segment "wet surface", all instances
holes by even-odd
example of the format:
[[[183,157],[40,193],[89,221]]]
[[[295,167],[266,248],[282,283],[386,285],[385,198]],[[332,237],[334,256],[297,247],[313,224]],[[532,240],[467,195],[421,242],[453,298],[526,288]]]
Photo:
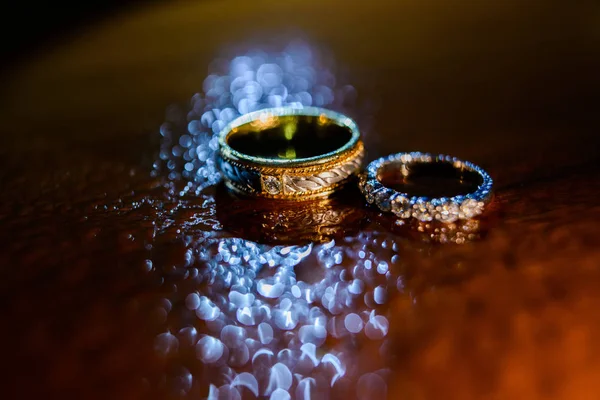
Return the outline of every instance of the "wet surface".
[[[296,4],[294,22],[317,38],[318,45],[283,42],[273,47],[240,41],[256,27],[251,16],[286,16],[290,5],[256,4],[252,10],[208,2],[154,8],[122,16],[121,23],[93,26],[87,34],[39,55],[11,77],[2,97],[4,123],[1,152],[0,251],[4,357],[3,398],[218,398],[337,398],[480,399],[585,399],[597,392],[600,288],[597,185],[599,168],[592,97],[599,87],[594,77],[600,60],[589,55],[599,32],[587,21],[598,13],[595,7],[573,9],[501,7],[493,10],[459,8],[442,16],[435,8],[389,5],[364,9],[354,4],[340,12],[340,23],[327,19],[336,2],[324,3],[321,17]],[[366,205],[352,186],[330,200],[298,204],[248,200],[227,194],[213,165],[214,132],[229,119],[259,104],[283,101],[281,85],[289,92],[286,101],[330,107],[354,116],[363,130],[370,160],[391,152],[417,150],[446,153],[481,164],[496,181],[495,198],[480,222],[450,225],[402,224]],[[208,16],[227,12],[236,28],[201,50],[198,35],[221,26]],[[362,19],[375,33],[337,35],[340,25]],[[234,79],[263,66],[268,65],[269,79]],[[229,42],[242,43],[217,62],[212,61]],[[538,69],[541,43],[553,43]],[[176,99],[186,104],[168,110],[165,124],[163,109]],[[371,36],[373,47],[361,49],[354,44]],[[334,65],[334,57],[354,72],[346,74]],[[422,22],[423,34],[407,23],[412,19]],[[162,25],[177,27],[169,34],[155,32]],[[384,16],[400,13],[404,26]],[[118,52],[124,36],[131,51]],[[173,41],[179,41],[182,50],[173,56]],[[550,22],[562,22],[560,36]],[[548,21],[532,29],[530,20]]]

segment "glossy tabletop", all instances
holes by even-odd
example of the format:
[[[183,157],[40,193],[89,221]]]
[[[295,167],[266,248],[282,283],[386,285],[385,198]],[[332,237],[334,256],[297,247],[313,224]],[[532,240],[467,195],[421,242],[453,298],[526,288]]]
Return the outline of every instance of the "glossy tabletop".
[[[600,7],[594,2],[558,2],[376,1],[208,1],[139,5],[74,32],[5,70],[0,95],[0,290],[4,352],[0,397],[97,399],[264,398],[541,399],[596,399],[600,369],[600,283],[598,110],[600,87]],[[335,109],[355,118],[363,134],[368,160],[403,150],[450,154],[484,167],[495,180],[495,196],[483,218],[473,225],[455,227],[397,226],[394,219],[367,205],[352,185],[330,200],[296,204],[238,198],[226,192],[210,164],[214,151],[213,132],[234,116],[266,102],[292,102]],[[192,180],[199,169],[206,176]]]

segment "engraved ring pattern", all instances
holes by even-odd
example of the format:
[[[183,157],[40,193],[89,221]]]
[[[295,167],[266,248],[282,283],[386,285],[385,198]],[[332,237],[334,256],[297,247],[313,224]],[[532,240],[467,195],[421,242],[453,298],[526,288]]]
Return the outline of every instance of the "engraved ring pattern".
[[[266,198],[300,200],[324,197],[332,193],[360,171],[364,155],[364,146],[360,138],[360,134],[355,122],[344,115],[325,109],[309,107],[301,108],[283,107],[262,110],[244,115],[233,121],[220,132],[219,139],[219,154],[218,163],[227,187],[237,193]],[[228,135],[238,127],[252,122],[287,116],[315,117],[334,123],[351,131],[351,139],[337,150],[317,156],[289,160],[285,159],[257,157],[239,152],[230,147],[227,142]]]

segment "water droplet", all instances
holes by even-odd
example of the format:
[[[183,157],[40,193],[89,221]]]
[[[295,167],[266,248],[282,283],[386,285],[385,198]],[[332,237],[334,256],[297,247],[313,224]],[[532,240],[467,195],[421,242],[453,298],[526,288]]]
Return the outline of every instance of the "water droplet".
[[[220,338],[223,343],[230,349],[235,348],[239,346],[244,343],[244,339],[246,338],[246,333],[245,329],[237,326],[231,325],[226,325],[221,331]]]
[[[196,311],[197,317],[206,321],[213,321],[219,317],[220,313],[220,309],[211,301],[204,296],[200,298],[200,303]]]
[[[361,331],[363,327],[363,322],[361,318],[358,314],[353,313],[349,313],[345,318],[344,323],[347,330],[352,333],[357,333]]]
[[[236,312],[236,316],[238,321],[243,324],[248,326],[252,326],[256,324],[261,314],[261,311],[259,307],[245,307],[239,308]]]
[[[298,335],[302,343],[311,343],[318,347],[322,345],[325,341],[327,336],[327,331],[325,325],[319,326],[309,325],[305,325],[300,328]]]
[[[233,386],[226,384],[218,388],[218,400],[241,400],[241,396],[237,389]]]
[[[380,274],[385,274],[388,270],[389,267],[387,262],[385,261],[380,261],[377,266],[377,272]]]
[[[297,400],[312,400],[319,397],[317,397],[316,383],[316,379],[308,377],[300,380],[296,388],[295,395]]]
[[[164,357],[172,356],[177,353],[179,345],[179,341],[174,335],[169,332],[165,332],[157,336],[154,341],[154,349],[156,353]]]
[[[195,327],[183,327],[178,333],[178,337],[181,347],[189,347],[195,345],[197,340],[198,333]]]
[[[213,363],[219,360],[223,354],[224,350],[224,346],[222,342],[214,337],[209,336],[205,336],[199,340],[196,346],[196,352],[197,358],[203,362],[208,364]]]
[[[377,340],[381,339],[386,336],[389,329],[389,323],[387,319],[383,316],[374,316],[368,321],[365,327],[365,332],[366,336],[373,340]]]
[[[272,400],[290,400],[291,398],[290,394],[285,390],[281,388],[279,388],[274,390],[269,399]]]
[[[237,286],[237,290],[233,290],[229,293],[229,299],[232,304],[236,307],[240,308],[241,307],[247,307],[251,306],[254,302],[255,298],[254,294],[250,293],[241,293],[239,290],[243,289],[244,290],[248,290],[242,286]],[[239,257],[235,257],[235,260],[240,260]],[[237,264],[237,261],[234,263]],[[232,262],[230,259],[230,263]]]
[[[267,279],[262,279],[258,281],[257,288],[258,292],[263,296],[267,298],[276,298],[282,295],[285,287],[282,283],[278,282],[273,282],[273,279],[265,278]]]
[[[273,330],[271,326],[267,323],[264,322],[258,325],[258,335],[260,340],[262,344],[268,344],[272,341],[273,337]]]
[[[258,383],[255,377],[251,374],[247,372],[242,372],[234,378],[235,379],[231,382],[231,386],[236,388],[240,386],[246,388],[252,392],[255,397],[258,397],[259,393],[258,390]]]
[[[243,342],[235,348],[230,349],[229,365],[232,367],[241,367],[245,365],[249,360],[250,356],[249,355],[249,350],[246,344]]]
[[[384,304],[387,300],[387,291],[385,287],[380,285],[381,286],[379,286],[375,288],[373,297],[375,302],[378,304]]]
[[[354,279],[351,284],[348,288],[348,292],[352,294],[357,295],[361,293],[364,289],[364,284],[362,280],[358,279]]]
[[[292,383],[292,375],[288,367],[282,363],[278,363],[272,366],[269,380],[269,384],[265,392],[265,395],[269,395],[277,389],[282,389],[287,391],[291,387]]]
[[[300,298],[302,294],[300,288],[296,285],[295,285],[291,288],[291,292],[294,297],[299,298]]]
[[[186,307],[190,310],[196,310],[200,305],[200,298],[198,294],[196,293],[190,293],[186,298]]]
[[[293,310],[283,310],[277,309],[273,311],[273,321],[278,328],[284,330],[290,330],[295,328],[298,323],[298,321],[295,315]]]

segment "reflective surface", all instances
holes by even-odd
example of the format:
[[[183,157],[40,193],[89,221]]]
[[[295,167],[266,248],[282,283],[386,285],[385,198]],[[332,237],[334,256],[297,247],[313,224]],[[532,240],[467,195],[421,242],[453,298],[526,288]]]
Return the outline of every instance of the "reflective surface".
[[[238,236],[261,243],[290,244],[305,244],[309,242],[326,242],[336,239],[340,239],[352,232],[358,232],[365,223],[364,205],[362,197],[355,187],[356,182],[352,180],[347,186],[328,199],[287,203],[275,200],[255,199],[236,195],[229,192],[221,185],[217,188],[215,197],[217,218],[223,226],[225,230]]]
[[[480,9],[459,3],[453,10],[393,3],[370,7],[351,3],[342,11],[336,2],[322,2],[322,14],[303,4],[205,2],[162,6],[123,15],[121,22],[91,27],[87,34],[41,54],[10,77],[2,95],[1,241],[3,337],[6,348],[2,398],[168,399],[173,398],[355,398],[462,399],[583,399],[598,391],[598,284],[598,161],[593,94],[597,92],[594,18],[597,8],[525,8],[507,3]],[[223,192],[213,163],[214,135],[229,113],[241,113],[280,97],[253,97],[253,88],[233,97],[236,70],[253,70],[288,59],[283,85],[297,102],[323,106],[347,112],[364,128],[370,158],[411,149],[454,154],[482,165],[495,179],[497,194],[481,222],[471,225],[402,224],[364,204],[356,190],[308,209],[285,207],[278,213],[267,203],[247,202]],[[294,22],[318,39],[305,45],[243,43],[260,18],[268,18],[274,31],[290,24],[290,14]],[[221,32],[222,20],[214,15],[230,15],[231,28],[217,40],[205,41],[206,32]],[[159,137],[165,106],[178,98],[183,105],[169,109]],[[226,42],[241,44],[215,62]],[[366,31],[340,29],[358,21],[371,29]],[[334,65],[333,56],[354,72],[346,74]],[[251,78],[242,85],[249,88],[265,83]],[[302,70],[305,80],[291,79]],[[356,46],[361,38],[372,46]],[[341,21],[330,19],[336,10]]]

